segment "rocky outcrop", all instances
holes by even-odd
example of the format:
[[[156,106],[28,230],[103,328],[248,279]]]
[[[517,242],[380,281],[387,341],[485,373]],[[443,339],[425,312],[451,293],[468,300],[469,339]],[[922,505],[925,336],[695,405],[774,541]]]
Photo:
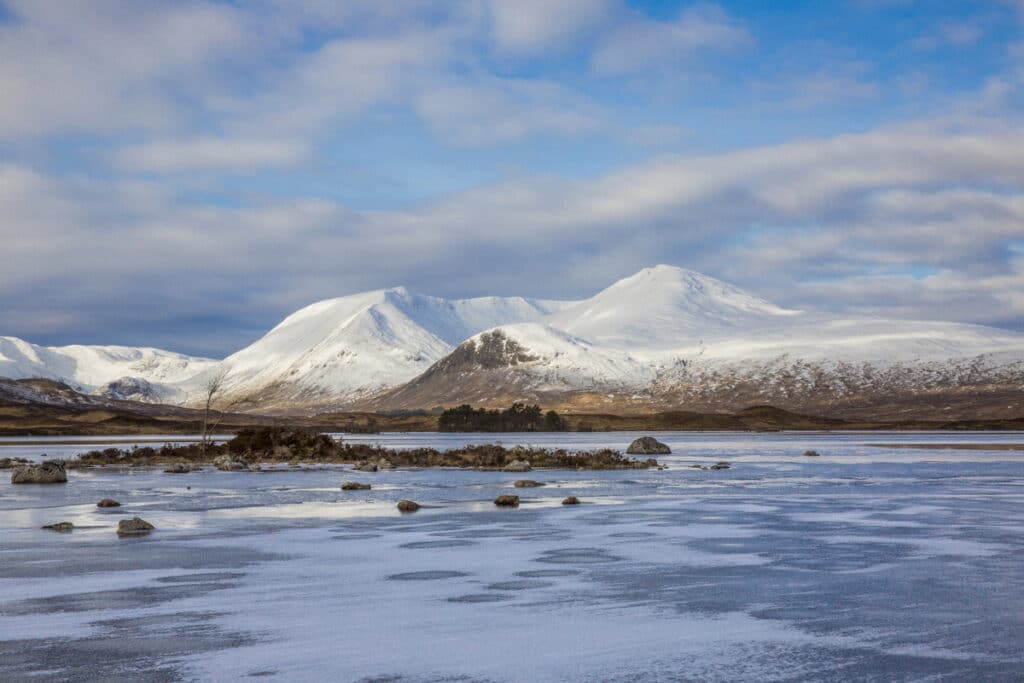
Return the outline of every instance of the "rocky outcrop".
[[[665,444],[652,437],[646,436],[637,439],[632,442],[627,449],[626,453],[633,455],[662,455],[671,454],[671,449]]]
[[[568,496],[562,500],[562,505],[578,505],[581,501],[575,496]]]
[[[0,459],[0,469],[10,469],[16,466],[22,465],[31,463],[30,461],[24,458],[13,458],[5,457]]]
[[[517,507],[519,504],[519,496],[506,494],[498,496],[494,501],[494,505],[502,507]]]
[[[514,483],[514,487],[519,488],[526,488],[539,487],[544,486],[544,483],[533,480],[527,479],[523,479],[521,480],[516,480]]]
[[[146,535],[155,529],[155,526],[144,520],[138,517],[133,517],[132,519],[122,520],[119,523],[117,533],[120,536],[133,536]]]
[[[61,522],[53,524],[45,525],[41,529],[48,530],[65,533],[70,532],[74,529],[73,523],[69,522]]]
[[[365,483],[350,481],[342,484],[341,489],[345,491],[362,490],[370,490],[372,485]]]
[[[417,503],[413,501],[409,500],[402,500],[397,504],[398,510],[404,513],[414,512],[420,509],[421,506]]]
[[[530,461],[517,459],[506,464],[503,470],[507,472],[527,472],[532,470]]]
[[[38,465],[30,464],[17,466],[12,470],[11,484],[44,484],[67,483],[67,476],[64,461],[48,460]]]
[[[108,498],[104,498],[97,503],[97,507],[102,508],[109,508],[120,507],[121,505],[118,501]]]
[[[243,461],[230,455],[222,455],[214,459],[212,464],[219,470],[226,471],[244,471],[249,469],[249,466]]]

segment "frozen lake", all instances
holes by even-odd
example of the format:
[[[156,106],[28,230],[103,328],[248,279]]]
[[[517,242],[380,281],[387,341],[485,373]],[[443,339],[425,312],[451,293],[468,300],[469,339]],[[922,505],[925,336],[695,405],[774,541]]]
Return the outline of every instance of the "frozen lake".
[[[840,434],[654,433],[673,448],[666,471],[591,472],[536,470],[528,476],[548,484],[538,489],[511,489],[516,473],[411,469],[355,474],[346,467],[258,474],[211,471],[174,476],[150,469],[70,471],[68,485],[12,486],[5,471],[0,479],[0,681],[227,681],[231,680],[330,681],[994,681],[1024,680],[1024,451],[873,448],[868,443],[1024,443],[1024,433],[846,433]],[[350,439],[393,447],[447,447],[469,442],[624,449],[636,433],[554,435],[380,434]],[[48,437],[23,446],[0,438],[0,457],[70,457],[87,448]],[[117,519],[139,515],[158,527],[148,538],[118,539]],[[524,501],[518,509],[495,509],[494,496],[515,491]],[[417,514],[400,515],[394,504],[405,497],[425,505]],[[42,524],[73,521],[70,535],[43,531]],[[731,461],[730,470],[701,471],[686,465]],[[372,483],[371,491],[340,491],[347,479]],[[107,496],[123,503],[121,508],[99,509],[94,503]],[[581,506],[559,505],[567,494],[583,499]]]

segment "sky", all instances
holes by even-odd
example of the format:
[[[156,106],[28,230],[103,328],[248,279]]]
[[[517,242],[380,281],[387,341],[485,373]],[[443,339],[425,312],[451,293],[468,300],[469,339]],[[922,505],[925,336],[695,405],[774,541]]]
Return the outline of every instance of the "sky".
[[[1024,0],[792,0],[703,3],[629,0],[254,0],[250,2],[107,0],[0,0],[0,333],[43,344],[97,343],[153,346],[219,358],[255,340],[293,310],[322,299],[394,285],[446,297],[511,295],[581,299],[646,266],[665,262],[715,276],[787,307],[860,315],[960,321],[1024,330]]]

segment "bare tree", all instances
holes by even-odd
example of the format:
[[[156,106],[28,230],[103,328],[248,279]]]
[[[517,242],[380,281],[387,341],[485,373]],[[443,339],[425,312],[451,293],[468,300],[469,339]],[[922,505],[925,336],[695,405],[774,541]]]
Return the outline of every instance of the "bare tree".
[[[228,374],[227,368],[221,368],[216,374],[210,377],[204,388],[205,397],[201,430],[200,452],[201,456],[205,456],[208,445],[212,442],[212,435],[229,410],[250,400],[246,398],[237,398],[228,402],[219,408],[213,408],[223,391],[226,378]]]

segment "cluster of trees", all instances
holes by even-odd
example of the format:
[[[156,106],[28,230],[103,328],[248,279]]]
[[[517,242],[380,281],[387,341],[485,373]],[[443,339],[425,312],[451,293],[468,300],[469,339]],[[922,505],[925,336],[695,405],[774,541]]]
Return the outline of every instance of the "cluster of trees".
[[[544,413],[538,405],[529,406],[523,403],[513,403],[510,408],[503,410],[474,409],[468,404],[444,410],[439,417],[439,430],[445,432],[517,432],[566,431],[568,427],[565,420],[553,410]]]

